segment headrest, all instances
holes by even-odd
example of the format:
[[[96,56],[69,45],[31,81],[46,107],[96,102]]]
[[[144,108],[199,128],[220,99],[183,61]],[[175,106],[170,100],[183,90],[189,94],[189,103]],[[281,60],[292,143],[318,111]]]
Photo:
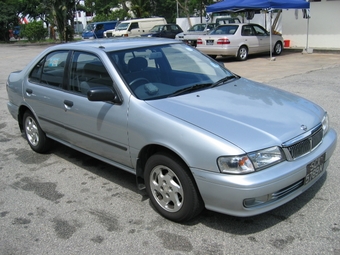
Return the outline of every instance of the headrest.
[[[131,59],[130,59],[128,63],[128,68],[130,72],[134,72],[139,71],[146,69],[148,64],[147,60],[143,57],[136,57]]]
[[[92,62],[90,63],[86,63],[84,66],[84,70],[86,73],[95,74],[99,76],[103,75],[104,74],[108,72],[106,70],[102,63],[98,62]]]

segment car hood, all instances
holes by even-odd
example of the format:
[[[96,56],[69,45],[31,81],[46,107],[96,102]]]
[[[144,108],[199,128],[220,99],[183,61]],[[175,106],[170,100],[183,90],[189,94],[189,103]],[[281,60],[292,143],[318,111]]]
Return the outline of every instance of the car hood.
[[[307,100],[282,90],[277,89],[242,78],[218,87],[199,91],[179,96],[158,100],[145,101],[150,105],[165,113],[169,114],[193,125],[201,128],[236,145],[247,152],[269,147],[279,145],[305,132],[301,127],[303,125],[307,126],[308,130],[319,124],[324,114],[324,110],[315,104]]]

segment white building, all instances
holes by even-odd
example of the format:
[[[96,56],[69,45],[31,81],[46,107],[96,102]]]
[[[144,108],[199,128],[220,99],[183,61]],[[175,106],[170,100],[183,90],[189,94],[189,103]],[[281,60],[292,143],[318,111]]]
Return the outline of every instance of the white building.
[[[340,0],[310,0],[310,12],[308,40],[308,48],[317,49],[333,49],[340,50]],[[303,19],[303,14],[301,10],[283,10],[281,23],[282,25],[282,32],[285,40],[289,40],[291,48],[307,48],[307,19]]]

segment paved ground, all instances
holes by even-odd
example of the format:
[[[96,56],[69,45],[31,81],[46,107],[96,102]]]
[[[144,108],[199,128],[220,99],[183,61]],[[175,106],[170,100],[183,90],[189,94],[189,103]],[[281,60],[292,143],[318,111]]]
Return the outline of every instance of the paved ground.
[[[340,255],[340,184],[340,155],[337,147],[327,172],[318,183],[302,195],[285,205],[272,211],[255,217],[238,218],[207,211],[188,224],[177,224],[166,220],[159,216],[150,206],[148,198],[136,189],[134,176],[60,145],[49,154],[41,155],[33,152],[21,135],[16,123],[9,114],[6,107],[7,99],[5,84],[9,72],[19,70],[47,46],[30,46],[24,47],[0,45],[0,225],[0,255],[54,254],[58,255],[81,254],[195,254],[199,255],[234,254],[325,254]],[[234,72],[245,77],[266,83],[301,95],[318,103],[329,112],[332,125],[340,135],[340,54],[303,54],[289,51],[285,53],[274,61],[269,61],[269,56],[265,55],[255,56],[244,62],[239,62],[232,59],[218,59]]]

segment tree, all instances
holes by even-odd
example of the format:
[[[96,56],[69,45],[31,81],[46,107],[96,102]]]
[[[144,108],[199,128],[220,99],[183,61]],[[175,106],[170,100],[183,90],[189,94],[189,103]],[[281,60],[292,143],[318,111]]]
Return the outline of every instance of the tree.
[[[19,24],[19,16],[20,11],[22,8],[20,0],[1,0],[0,3],[0,40],[4,41],[8,41],[9,39],[9,30],[14,28],[12,27]]]

